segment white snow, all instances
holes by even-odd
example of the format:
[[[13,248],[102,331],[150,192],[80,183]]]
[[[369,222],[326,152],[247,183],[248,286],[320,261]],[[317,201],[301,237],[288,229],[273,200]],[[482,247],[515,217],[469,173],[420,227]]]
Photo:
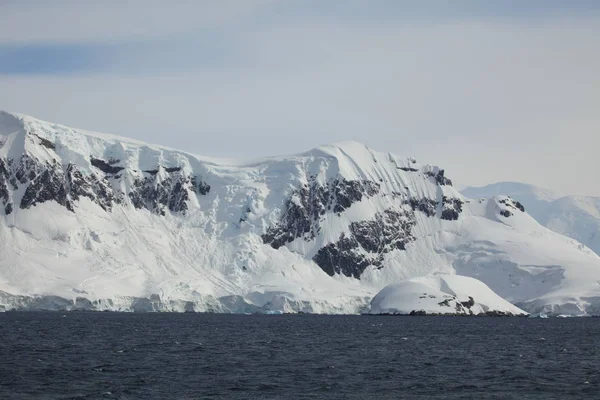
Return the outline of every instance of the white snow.
[[[526,184],[511,182],[503,182],[480,187],[468,187],[461,192],[468,197],[477,198],[499,195],[507,195],[523,203],[528,213],[541,224],[554,231],[572,238],[584,244],[600,255],[600,198],[587,196],[565,196],[551,191]]]
[[[409,314],[413,312],[423,311],[429,314],[471,314],[476,315],[492,311],[516,315],[526,314],[524,311],[506,301],[491,290],[488,286],[476,279],[457,275],[440,274],[431,276],[414,278],[387,285],[372,299],[369,312],[373,314]]]
[[[85,197],[79,200],[73,213],[54,202],[44,202],[24,211],[18,207],[20,193],[14,193],[15,209],[9,216],[0,211],[0,309],[61,307],[56,295],[74,306],[87,307],[83,298],[95,303],[97,309],[125,310],[144,309],[183,311],[191,306],[198,311],[241,312],[272,312],[361,313],[382,288],[399,281],[438,273],[467,275],[483,282],[499,295],[530,312],[579,315],[600,314],[600,258],[581,243],[544,228],[526,213],[511,209],[513,215],[507,219],[499,213],[506,208],[501,197],[466,202],[457,221],[447,221],[432,217],[416,212],[415,241],[408,244],[406,251],[395,250],[384,255],[383,268],[367,267],[360,280],[340,275],[329,276],[311,260],[318,249],[348,232],[350,222],[368,220],[388,208],[404,207],[403,201],[408,195],[441,200],[443,195],[467,200],[451,186],[439,186],[426,173],[437,173],[440,168],[367,148],[356,141],[320,147],[301,154],[249,161],[217,160],[124,138],[78,130],[19,115],[0,113],[0,156],[18,159],[23,152],[45,162],[73,163],[85,173],[93,171],[89,157],[119,160],[118,165],[128,170],[116,184],[127,194],[134,176],[142,176],[142,170],[158,167],[179,167],[204,179],[212,188],[207,195],[191,194],[186,215],[168,212],[164,217],[133,208],[128,199],[108,213]],[[322,183],[340,176],[349,179],[368,179],[381,184],[380,193],[356,203],[340,215],[330,211],[324,215],[320,231],[313,240],[298,239],[277,250],[263,243],[261,235],[278,221],[285,201],[294,189],[313,178]],[[57,145],[55,151],[40,145],[38,138],[48,139]]]

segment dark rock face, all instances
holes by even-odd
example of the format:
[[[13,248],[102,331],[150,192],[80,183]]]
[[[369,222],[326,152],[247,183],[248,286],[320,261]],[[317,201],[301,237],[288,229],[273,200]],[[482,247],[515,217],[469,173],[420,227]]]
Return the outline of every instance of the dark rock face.
[[[9,181],[9,172],[6,164],[4,160],[0,159],[0,199],[5,208],[6,216],[12,212],[12,203],[10,202]]]
[[[331,243],[320,249],[318,253],[313,257],[313,261],[319,265],[324,272],[331,276],[335,274],[342,274],[347,276],[351,276],[358,279],[364,270],[369,266],[377,262],[376,257],[368,256],[360,252],[360,246],[356,239],[346,237],[343,233],[339,240],[335,243]]]
[[[332,211],[339,215],[354,203],[360,201],[365,197],[371,197],[378,193],[380,188],[379,184],[371,181],[355,181],[340,179],[336,179],[324,185],[320,184],[313,179],[310,183],[304,185],[298,189],[294,190],[284,204],[283,211],[280,221],[276,226],[268,228],[266,233],[262,235],[263,242],[270,245],[276,249],[298,238],[303,237],[307,240],[312,240],[320,230],[320,222],[327,211]]]
[[[181,167],[165,167],[159,166],[158,168],[150,170],[145,170],[142,172],[148,173],[152,175],[156,175],[159,171],[160,168],[162,168],[168,173],[178,172],[181,171]]]
[[[423,212],[426,216],[431,217],[435,216],[437,207],[437,201],[432,199],[426,198],[412,198],[408,200],[408,203],[414,211],[418,211]]]
[[[357,222],[351,223],[350,230],[356,240],[364,250],[370,253],[382,255],[396,249],[401,250],[405,250],[405,245],[414,239],[411,233],[412,228],[415,224],[414,214],[407,212],[402,212],[388,209],[382,214],[378,213],[374,220]]]
[[[319,249],[313,258],[314,262],[329,275],[340,274],[358,279],[369,265],[380,269],[383,265],[384,255],[394,250],[405,250],[407,244],[415,240],[411,232],[416,223],[415,212],[419,211],[430,217],[435,217],[439,206],[441,206],[441,219],[456,220],[462,211],[463,201],[457,198],[448,198],[444,196],[441,202],[428,198],[410,198],[405,193],[391,192],[392,198],[398,202],[398,206],[377,214],[372,220],[352,222],[349,227],[349,233],[342,234],[337,241],[330,243]],[[371,197],[379,193],[380,187],[378,183],[370,181],[348,181],[336,179],[322,186],[314,180],[293,191],[283,205],[283,212],[278,223],[268,229],[262,236],[263,242],[277,249],[299,238],[309,241],[313,240],[319,234],[323,217],[328,211],[339,215],[354,203],[365,197]],[[436,175],[442,184],[448,183],[443,176],[443,170]]]
[[[91,158],[92,165],[100,170],[100,174],[91,173],[84,175],[74,164],[62,165],[57,162],[41,162],[24,154],[19,161],[0,159],[0,200],[7,215],[14,211],[11,193],[24,187],[23,195],[18,206],[23,210],[47,201],[54,201],[71,211],[75,211],[76,204],[83,197],[88,198],[106,211],[111,211],[114,204],[122,204],[127,195],[136,208],[144,208],[163,216],[166,209],[175,212],[186,212],[190,193],[208,194],[211,187],[196,176],[183,176],[180,167],[168,168],[169,177],[161,180],[149,171],[149,177],[135,179],[133,187],[125,194],[115,185],[122,176],[117,174],[125,169],[116,165],[120,160],[107,161]]]
[[[72,201],[78,201],[82,197],[86,197],[96,203],[106,211],[111,211],[113,204],[122,202],[122,196],[116,196],[110,184],[106,179],[102,179],[96,175],[90,175],[86,177],[73,165],[69,164],[66,170],[66,182],[69,189],[70,196]],[[70,210],[73,211],[73,206],[72,202]]]
[[[70,210],[74,210],[69,200],[65,179],[62,173],[62,169],[55,166],[50,166],[49,168],[42,171],[31,180],[21,200],[20,209],[26,209],[38,203],[42,203],[46,201],[54,200],[61,205],[65,206]]]
[[[501,214],[502,216],[507,218],[513,215],[509,210],[501,210],[500,212],[500,216]]]
[[[194,186],[196,192],[202,195],[207,195],[210,191],[211,187],[205,182],[204,182],[195,176],[191,178],[192,185]]]
[[[394,250],[405,250],[406,244],[414,240],[411,230],[415,223],[413,212],[393,210],[386,210],[383,214],[378,213],[373,220],[354,222],[350,225],[351,237],[342,234],[337,242],[329,244],[318,251],[313,260],[318,265],[329,275],[340,274],[353,277],[358,279],[365,269],[370,266],[381,267],[384,259],[384,254]]]
[[[135,180],[129,196],[134,206],[139,209],[144,208],[149,210],[154,213],[161,215],[165,215],[167,209],[173,212],[184,212],[188,210],[187,202],[189,199],[189,191],[196,192],[191,177],[186,177],[179,174],[175,176],[170,176],[162,181],[158,181],[155,175],[150,174],[153,176]]]
[[[515,201],[515,205],[517,209],[518,209],[522,212],[525,212],[525,208],[524,208],[523,204],[518,201]]]
[[[445,172],[443,169],[441,169],[436,172],[438,173],[431,172],[427,172],[426,175],[434,179],[436,183],[437,184],[443,186],[445,185],[452,186],[452,181],[444,176]]]
[[[513,215],[516,210],[523,212],[526,211],[524,207],[520,202],[516,201],[509,197],[510,198],[505,198],[498,201],[500,205],[501,203],[505,208],[501,209],[500,213],[503,217],[507,218]]]
[[[92,165],[107,174],[116,174],[124,169],[123,167],[115,166],[113,165],[119,162],[119,160],[111,160],[107,162],[103,160],[94,158],[91,158],[90,161]]]
[[[19,185],[19,184],[23,185],[35,179],[35,177],[41,173],[44,168],[44,166],[29,156],[23,155],[19,161],[19,164],[17,165],[13,175],[10,180],[13,190],[17,190]],[[9,165],[14,167],[13,163],[14,164],[13,160],[9,160]]]
[[[443,301],[438,303],[438,305],[448,307],[450,307],[450,303],[448,302],[452,299],[448,298],[444,300]]]
[[[56,147],[54,143],[49,140],[42,137],[38,135],[32,133],[32,135],[36,137],[39,141],[41,145],[52,150],[55,150]]]
[[[28,157],[24,156],[15,174],[15,186],[21,184],[27,186],[20,203],[20,209],[26,209],[39,203],[52,200],[74,212],[74,204],[82,197],[86,197],[100,205],[105,211],[110,211],[116,200],[109,182],[93,174],[85,177],[74,165],[70,164],[65,167],[57,163],[44,165]]]
[[[469,300],[464,302],[460,302],[461,305],[466,308],[469,309],[475,305],[475,302],[473,298],[474,297],[468,296]]]
[[[462,210],[463,201],[457,198],[449,198],[443,195],[442,200],[442,207],[441,218],[445,220],[457,220]]]
[[[521,202],[516,201],[509,197],[504,199],[499,200],[499,203],[502,204],[508,208],[517,209],[523,212],[525,211],[525,209]],[[508,216],[512,215],[509,210],[510,215],[506,215]]]

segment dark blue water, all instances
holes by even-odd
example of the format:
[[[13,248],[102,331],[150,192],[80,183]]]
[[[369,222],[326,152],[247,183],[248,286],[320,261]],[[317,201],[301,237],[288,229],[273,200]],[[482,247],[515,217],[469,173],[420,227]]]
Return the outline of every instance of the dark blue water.
[[[51,313],[0,313],[0,399],[303,399],[334,398],[341,399],[454,398],[493,399],[567,399],[600,398],[600,318],[558,319],[433,317],[322,316],[300,315],[263,316],[185,314]]]

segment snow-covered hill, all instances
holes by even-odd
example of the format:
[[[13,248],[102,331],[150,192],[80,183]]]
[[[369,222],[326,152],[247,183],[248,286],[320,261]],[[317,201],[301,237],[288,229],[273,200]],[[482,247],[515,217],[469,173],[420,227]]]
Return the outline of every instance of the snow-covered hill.
[[[388,285],[371,300],[370,313],[375,314],[439,314],[462,315],[485,315],[489,313],[497,315],[527,315],[524,311],[511,304],[496,294],[487,286],[477,279],[456,275],[441,274],[430,276],[414,278]]]
[[[541,224],[554,231],[575,239],[587,246],[600,255],[600,198],[585,196],[563,196],[557,193],[526,184],[511,182],[503,182],[480,187],[472,187],[466,188],[462,191],[463,195],[472,198],[479,198],[493,196],[501,194],[510,196],[524,204],[526,211]]]
[[[524,211],[521,204],[504,196],[471,201],[460,195],[439,167],[419,164],[416,160],[378,152],[354,142],[319,147],[301,154],[243,162],[213,159],[118,137],[79,130],[8,113],[0,113],[0,308],[25,308],[206,311],[235,312],[306,312],[355,313],[367,310],[373,296],[390,283],[436,273],[461,274],[479,279],[504,298],[531,312],[600,314],[600,257],[577,242],[543,228]]]

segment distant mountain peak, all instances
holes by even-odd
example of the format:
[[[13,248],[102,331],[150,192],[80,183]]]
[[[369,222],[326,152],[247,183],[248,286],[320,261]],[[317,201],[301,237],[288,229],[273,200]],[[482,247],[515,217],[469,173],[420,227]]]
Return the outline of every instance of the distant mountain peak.
[[[501,182],[481,187],[472,187],[466,188],[461,191],[465,196],[472,198],[488,197],[500,194],[508,195],[522,202],[530,214],[541,224],[554,231],[572,238],[587,246],[600,255],[600,198],[589,196],[565,196],[549,190],[539,188],[533,185],[514,182]]]

